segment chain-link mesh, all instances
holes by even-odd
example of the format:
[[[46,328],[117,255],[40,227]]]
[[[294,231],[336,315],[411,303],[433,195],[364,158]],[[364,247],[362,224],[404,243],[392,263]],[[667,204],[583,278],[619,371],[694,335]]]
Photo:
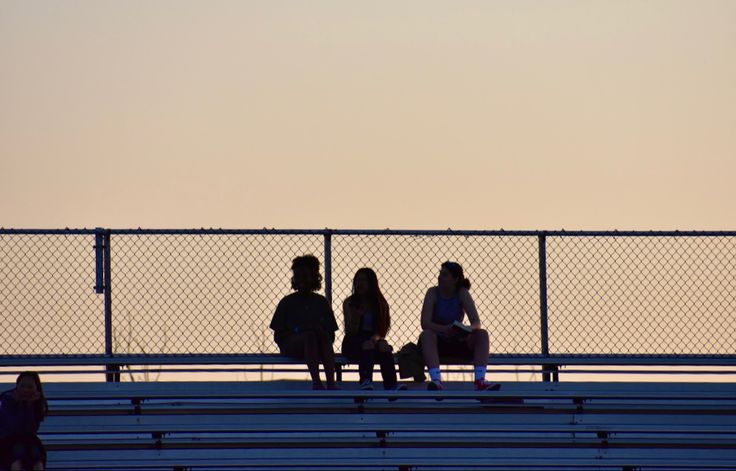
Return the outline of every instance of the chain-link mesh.
[[[95,236],[87,234],[14,234],[0,233],[0,340],[0,355],[104,354],[104,335],[103,296],[95,293]]]
[[[410,341],[416,342],[421,331],[420,322],[422,304],[428,288],[436,285],[441,263],[448,260],[456,261],[464,267],[465,274],[471,281],[471,293],[477,306],[482,325],[488,329],[491,339],[491,351],[499,353],[540,353],[538,245],[536,237],[460,236],[448,235],[424,236],[381,235],[333,235],[333,303],[339,321],[342,320],[342,301],[351,294],[353,277],[358,268],[365,266],[373,268],[378,275],[380,287],[390,306],[392,325],[388,340],[398,348]]]
[[[736,236],[607,235],[546,235],[549,352],[553,354],[730,355],[736,351]],[[291,262],[294,256],[312,253],[325,263],[325,233],[258,232],[236,233],[164,231],[120,231],[111,235],[112,351],[117,354],[246,353],[275,353],[277,349],[268,326],[278,300],[290,292]],[[350,294],[354,272],[363,265],[375,269],[393,315],[389,341],[397,348],[419,336],[421,304],[428,287],[435,285],[440,263],[450,259],[462,264],[473,285],[471,290],[484,325],[490,333],[492,353],[533,354],[541,353],[538,238],[535,234],[361,233],[331,233],[332,300],[338,324],[342,326],[342,301]],[[96,294],[95,235],[87,231],[25,234],[0,230],[0,355],[100,354],[105,352],[104,295]],[[342,328],[334,346],[339,351]]]
[[[736,350],[736,237],[626,237],[603,236],[599,237],[551,237],[547,239],[549,327],[550,352],[584,354],[733,354]]]
[[[324,238],[320,235],[230,235],[216,234],[194,235],[146,235],[112,235],[111,240],[112,295],[113,305],[113,352],[118,353],[148,354],[197,353],[274,353],[278,351],[268,326],[276,306],[281,297],[291,292],[291,261],[295,256],[310,253],[324,260]]]

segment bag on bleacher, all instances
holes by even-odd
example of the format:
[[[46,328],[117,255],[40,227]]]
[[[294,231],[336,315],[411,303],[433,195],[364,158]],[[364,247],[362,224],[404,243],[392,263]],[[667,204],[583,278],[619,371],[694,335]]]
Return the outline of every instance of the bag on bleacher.
[[[423,382],[426,378],[424,372],[424,361],[423,356],[418,346],[411,342],[402,347],[397,354],[397,358],[399,366],[399,376],[403,379],[410,377],[412,377],[415,382]]]

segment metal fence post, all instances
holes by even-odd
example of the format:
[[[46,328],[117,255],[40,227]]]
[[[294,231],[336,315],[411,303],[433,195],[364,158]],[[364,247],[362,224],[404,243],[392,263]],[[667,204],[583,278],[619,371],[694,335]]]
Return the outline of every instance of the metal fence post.
[[[95,229],[95,243],[94,247],[95,251],[95,272],[96,276],[94,289],[97,294],[103,294],[105,285],[104,278],[104,248],[105,244],[104,239],[104,229],[99,227]]]
[[[538,237],[539,249],[539,281],[540,285],[539,289],[540,297],[540,316],[541,352],[543,356],[549,356],[549,341],[548,318],[547,272],[546,247],[546,233],[542,232]],[[557,371],[558,369],[556,365],[543,365],[542,370],[543,381],[557,380]],[[552,372],[552,379],[550,374]]]
[[[111,258],[110,235],[111,231],[109,229],[104,231],[104,265],[104,273],[103,277],[104,293],[105,334],[105,354],[108,358],[113,356],[112,318],[111,280]],[[106,367],[106,381],[111,382],[120,382],[119,365],[109,364]]]
[[[327,230],[324,235],[324,269],[325,273],[324,278],[324,283],[325,295],[331,306],[332,302],[332,271],[331,238],[332,234],[331,231]]]
[[[326,230],[324,234],[324,269],[325,273],[324,278],[324,282],[325,296],[328,301],[330,306],[332,305],[332,265],[331,242],[332,233],[330,230]],[[342,381],[342,365],[338,363],[335,367],[336,378],[338,382]]]

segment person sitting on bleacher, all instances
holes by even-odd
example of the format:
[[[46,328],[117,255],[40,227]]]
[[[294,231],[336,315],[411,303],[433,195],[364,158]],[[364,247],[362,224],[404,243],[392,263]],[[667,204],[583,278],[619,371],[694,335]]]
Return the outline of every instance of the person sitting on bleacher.
[[[480,319],[473,299],[469,291],[471,282],[464,276],[463,269],[459,263],[449,261],[442,264],[438,279],[438,285],[429,289],[425,296],[421,316],[421,324],[423,331],[420,336],[420,346],[430,375],[429,390],[442,390],[440,366],[440,356],[449,356],[468,361],[472,360],[475,367],[475,377],[474,386],[477,391],[497,390],[501,385],[486,382],[485,378],[489,352],[489,339],[487,331],[481,328]],[[462,325],[465,314],[469,317],[470,327]]]
[[[15,388],[4,392],[0,397],[0,441],[2,445],[2,469],[19,470],[44,470],[46,461],[46,453],[42,443],[37,435],[40,424],[46,415],[48,408],[44,395],[39,375],[34,372],[22,372],[17,379]]]
[[[326,389],[319,376],[319,362],[322,361],[325,371],[327,389],[338,389],[335,383],[335,362],[333,346],[335,332],[338,328],[334,314],[329,301],[323,296],[315,292],[321,288],[322,277],[319,272],[319,260],[311,254],[295,258],[292,264],[293,276],[291,282],[292,288],[295,292],[283,298],[279,303],[273,316],[270,327],[274,332],[274,339],[283,355],[305,360],[313,383],[313,389],[318,390]]]
[[[384,389],[406,390],[406,385],[398,384],[392,349],[385,339],[390,327],[389,305],[380,290],[376,273],[371,268],[360,268],[354,276],[352,294],[344,301],[343,306],[345,329],[345,336],[342,343],[342,354],[352,361],[358,362],[359,366],[360,387],[364,390],[373,390],[372,378],[375,362],[380,364]]]

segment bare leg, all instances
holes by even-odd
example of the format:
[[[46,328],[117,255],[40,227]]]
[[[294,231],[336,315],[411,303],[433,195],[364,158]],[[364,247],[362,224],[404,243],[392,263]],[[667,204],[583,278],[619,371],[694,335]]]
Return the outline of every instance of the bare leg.
[[[321,354],[326,376],[326,380],[328,388],[334,387],[335,383],[335,357],[332,343],[325,337],[321,343]]]
[[[321,384],[321,380],[319,374],[319,359],[320,355],[319,348],[319,344],[316,333],[307,331],[301,334],[304,341],[304,356],[312,381],[316,384]]]
[[[466,341],[468,346],[473,353],[473,362],[474,366],[485,366],[488,364],[489,348],[489,337],[487,331],[484,329],[474,330],[471,334],[469,334]]]
[[[437,336],[436,332],[429,330],[424,330],[420,336],[420,340],[422,347],[423,357],[428,368],[436,368],[440,366],[437,344]]]

